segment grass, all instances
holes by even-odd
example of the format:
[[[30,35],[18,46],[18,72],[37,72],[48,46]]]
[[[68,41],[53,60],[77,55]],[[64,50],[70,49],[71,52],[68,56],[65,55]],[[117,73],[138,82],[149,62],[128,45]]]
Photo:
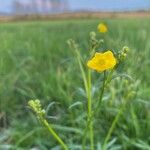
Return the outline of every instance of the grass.
[[[79,150],[81,147],[81,135],[85,125],[85,121],[86,99],[80,72],[72,52],[69,48],[66,42],[70,37],[80,43],[80,48],[81,52],[84,57],[88,57],[88,48],[89,32],[95,30],[99,22],[106,22],[110,30],[108,34],[104,36],[105,42],[102,49],[112,49],[116,51],[120,50],[125,44],[130,48],[130,52],[124,65],[118,70],[121,74],[123,71],[132,76],[134,81],[128,84],[126,90],[136,89],[136,97],[126,106],[127,108],[123,113],[117,125],[109,142],[109,150],[125,149],[130,150],[137,149],[150,150],[150,114],[149,110],[150,106],[149,96],[150,90],[149,70],[150,62],[150,34],[149,19],[109,19],[107,20],[82,20],[35,22],[25,22],[4,24],[0,24],[0,115],[1,113],[0,122],[1,129],[0,136],[0,149],[16,149],[20,150],[24,149],[37,148],[44,150],[51,149],[55,150],[60,149],[56,142],[48,135],[46,130],[41,127],[36,119],[27,106],[28,100],[38,98],[45,107],[53,102],[56,102],[48,109],[48,115],[56,117],[49,120],[62,138],[69,145],[71,150]],[[100,150],[101,141],[103,141],[115,115],[120,106],[121,96],[125,89],[123,78],[118,78],[112,81],[110,88],[105,93],[104,101],[98,118],[95,124],[95,147]],[[96,87],[101,76],[96,75],[93,86]]]

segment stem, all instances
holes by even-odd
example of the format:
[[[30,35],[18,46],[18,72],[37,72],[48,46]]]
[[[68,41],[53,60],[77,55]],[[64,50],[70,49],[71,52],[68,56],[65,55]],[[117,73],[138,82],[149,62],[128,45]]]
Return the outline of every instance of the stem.
[[[41,120],[42,122],[48,130],[53,136],[60,144],[64,150],[68,150],[68,147],[67,146],[57,134],[52,128],[50,124],[44,119]]]
[[[87,83],[88,85],[87,81],[85,71],[83,67],[82,60],[80,53],[79,54],[78,49],[75,49],[76,54],[77,58],[77,59],[79,66],[82,76],[84,84],[85,89],[86,91],[86,95],[88,91],[88,87]]]
[[[103,96],[106,83],[107,83],[106,78],[106,72],[104,70],[104,76],[103,83],[101,91],[99,98],[99,100],[94,112],[95,115],[98,111],[100,107],[102,100]]]
[[[106,73],[104,72],[103,86],[102,87],[99,99],[98,105],[97,105],[95,110],[94,111],[93,113],[92,111],[90,116],[88,116],[88,119],[87,123],[82,139],[83,139],[82,146],[82,150],[85,150],[85,144],[87,131],[90,127],[91,121],[92,120],[94,116],[97,112],[99,109],[102,99],[104,92],[106,82],[107,84],[106,79]]]
[[[88,79],[87,80],[86,72],[83,65],[82,58],[78,49],[77,45],[72,41],[71,40],[72,47],[73,47],[75,51],[74,50],[77,60],[81,73],[83,80],[84,86],[88,100],[88,119],[89,121],[91,110],[91,80],[90,77],[91,79],[90,75]],[[82,149],[84,150],[86,139],[87,130],[89,127],[90,126],[86,126],[87,129],[84,131],[82,139],[83,139],[82,144]],[[91,132],[91,137],[90,139],[92,139],[92,135],[93,133]],[[91,140],[91,143],[93,143],[92,141],[94,140]],[[91,127],[91,131],[92,131],[93,130]],[[88,74],[90,74],[89,72]],[[89,78],[90,80],[88,80]],[[92,124],[91,125],[92,127]]]
[[[126,104],[126,102],[125,102],[120,109],[118,113],[112,123],[111,127],[110,127],[105,139],[104,142],[102,149],[102,150],[106,150],[106,146],[108,141],[109,140],[114,129],[121,115]]]
[[[93,126],[93,122],[91,118],[92,116],[92,106],[91,91],[91,72],[92,71],[88,70],[88,89],[87,93],[88,101],[88,120],[87,124],[89,122],[90,137],[90,149],[93,150],[94,150],[94,141]]]

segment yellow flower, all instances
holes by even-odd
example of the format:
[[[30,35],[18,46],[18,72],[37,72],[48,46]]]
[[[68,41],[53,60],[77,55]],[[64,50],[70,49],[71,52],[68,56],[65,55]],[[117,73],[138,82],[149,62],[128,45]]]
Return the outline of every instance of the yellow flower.
[[[101,23],[100,23],[97,28],[99,32],[104,33],[108,31],[107,26],[105,24]]]
[[[100,53],[96,52],[94,57],[90,60],[87,62],[87,66],[92,69],[97,70],[95,71],[101,72],[109,69],[113,69],[116,64],[117,60],[116,62],[116,59],[113,54],[110,50],[107,51],[103,53]]]

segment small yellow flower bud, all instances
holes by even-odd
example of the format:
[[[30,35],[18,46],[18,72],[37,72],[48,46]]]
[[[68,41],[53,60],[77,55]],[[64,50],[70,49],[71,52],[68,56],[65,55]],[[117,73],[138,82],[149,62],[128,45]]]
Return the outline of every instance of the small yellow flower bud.
[[[108,31],[108,30],[107,26],[103,23],[100,23],[97,28],[99,32],[104,33]]]

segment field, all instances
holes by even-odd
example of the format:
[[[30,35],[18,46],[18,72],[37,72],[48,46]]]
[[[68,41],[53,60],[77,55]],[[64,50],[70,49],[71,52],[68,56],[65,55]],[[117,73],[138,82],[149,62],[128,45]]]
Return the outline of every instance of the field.
[[[102,37],[105,39],[102,49],[111,49],[118,52],[123,46],[127,46],[131,49],[122,68],[120,68],[119,73],[129,74],[129,78],[132,78],[132,83],[128,83],[128,87],[135,87],[136,96],[128,104],[122,114],[115,128],[109,141],[109,150],[115,150],[119,149],[128,150],[150,150],[150,103],[149,99],[150,89],[150,82],[149,78],[150,70],[150,19],[92,19],[57,21],[33,22],[1,23],[0,26],[0,149],[5,150],[10,149],[25,150],[34,148],[34,150],[59,150],[60,148],[55,140],[48,134],[46,129],[42,127],[32,112],[27,105],[29,99],[39,99],[45,108],[52,102],[56,102],[48,111],[48,116],[56,116],[53,118],[49,118],[49,122],[53,125],[53,127],[62,138],[69,146],[71,150],[81,150],[81,138],[82,132],[85,126],[85,121],[86,99],[84,95],[83,84],[78,66],[72,50],[68,46],[66,41],[71,38],[78,42],[80,47],[81,52],[84,58],[88,57],[89,36],[89,32],[93,31],[97,32],[97,26],[99,22],[105,22],[109,28],[109,32]],[[105,91],[103,104],[94,126],[95,132],[95,149],[100,150],[101,141],[103,141],[110,126],[120,106],[120,98],[124,88],[123,84],[124,80],[120,78],[111,83],[110,87]],[[97,84],[101,75],[94,76],[95,81],[93,85]],[[97,36],[101,38],[101,34],[97,33]],[[75,103],[75,106],[71,105]]]

